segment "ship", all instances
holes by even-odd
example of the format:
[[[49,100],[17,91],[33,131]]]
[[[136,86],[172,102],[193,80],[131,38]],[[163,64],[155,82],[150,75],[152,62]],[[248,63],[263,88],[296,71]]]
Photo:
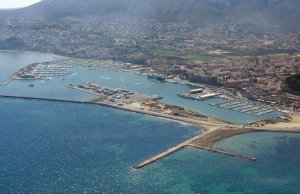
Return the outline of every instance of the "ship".
[[[155,79],[161,81],[165,81],[166,79],[166,77],[160,74],[154,73],[156,74],[149,74],[147,77],[151,79]]]

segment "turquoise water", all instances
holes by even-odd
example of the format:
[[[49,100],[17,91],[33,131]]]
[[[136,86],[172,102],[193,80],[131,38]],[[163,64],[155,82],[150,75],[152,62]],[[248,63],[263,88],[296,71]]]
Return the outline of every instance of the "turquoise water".
[[[203,194],[238,193],[255,194],[259,193],[286,194],[293,194],[300,193],[300,149],[300,135],[280,133],[257,133],[235,136],[217,143],[214,147],[251,156],[257,157],[259,161],[255,162],[228,157],[190,148],[185,149],[174,154],[141,170],[134,170],[130,168],[135,164],[199,133],[195,128],[155,118],[93,105],[88,105],[56,102],[0,98],[0,193],[123,193],[199,193]]]
[[[21,100],[0,98],[0,115],[1,119],[0,132],[0,193],[82,193],[86,191],[90,193],[98,192],[119,193],[123,191],[135,191],[134,181],[132,175],[140,173],[131,169],[135,164],[184,141],[201,132],[191,126],[181,125],[168,121],[94,105],[89,105],[51,102],[46,101]],[[138,190],[145,189],[140,181]]]
[[[0,98],[0,193],[133,193],[180,193],[221,194],[225,193],[240,194],[296,194],[300,193],[300,149],[300,135],[281,133],[254,133],[236,136],[219,142],[215,144],[216,148],[238,153],[258,158],[258,162],[252,162],[210,153],[198,149],[187,148],[173,154],[141,170],[132,170],[132,166],[201,132],[193,127],[151,117],[112,109],[100,106],[55,102]],[[76,100],[89,99],[95,97],[63,87],[68,83],[79,83],[87,81],[93,81],[114,88],[119,87],[142,93],[160,95],[164,97],[164,102],[185,106],[214,117],[237,123],[243,123],[261,119],[261,117],[256,117],[210,106],[208,103],[219,99],[200,102],[180,98],[175,94],[191,89],[187,86],[159,82],[128,72],[94,72],[82,67],[76,67],[74,71],[77,75],[66,77],[64,81],[60,78],[55,78],[50,81],[14,81],[6,87],[0,87],[0,93],[5,94]],[[0,79],[4,80],[17,69],[31,63],[52,60],[52,57],[30,53],[20,53],[0,52]],[[28,87],[29,83],[34,83],[35,87]]]

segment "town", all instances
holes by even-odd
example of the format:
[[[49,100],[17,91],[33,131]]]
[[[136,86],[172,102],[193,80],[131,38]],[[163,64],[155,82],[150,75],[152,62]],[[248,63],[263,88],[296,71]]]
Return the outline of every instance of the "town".
[[[5,21],[0,22],[0,27],[3,32],[0,36],[0,49],[23,49],[35,51],[46,52],[77,58],[73,62],[88,66],[92,69],[127,70],[138,69],[139,73],[154,77],[160,76],[161,80],[179,83],[186,81],[198,84],[206,84],[212,86],[224,87],[236,96],[275,105],[290,110],[300,110],[300,98],[286,86],[285,80],[290,76],[300,73],[300,57],[299,53],[300,37],[299,31],[293,31],[285,32],[274,27],[273,31],[254,30],[250,27],[234,23],[201,25],[181,22],[156,21],[155,19],[145,19],[117,20],[111,19],[100,20],[91,16],[85,18],[86,20],[71,17],[63,18],[63,22],[45,21],[41,20],[31,21],[11,18]],[[89,60],[79,62],[80,58]],[[98,60],[103,61],[100,63],[94,62]],[[140,65],[133,68],[133,64]],[[67,63],[72,65],[72,60]],[[90,58],[95,61],[89,62]]]

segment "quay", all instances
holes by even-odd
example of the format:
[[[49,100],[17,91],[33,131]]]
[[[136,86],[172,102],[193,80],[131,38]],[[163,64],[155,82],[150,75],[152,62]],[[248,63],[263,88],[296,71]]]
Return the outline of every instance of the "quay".
[[[129,91],[122,89],[113,89],[89,82],[78,85],[70,84],[66,85],[66,87],[68,87],[72,89],[78,90],[82,92],[88,93],[99,97],[99,101],[106,104],[110,104],[115,105],[124,106],[131,103],[137,102],[141,102],[149,100],[158,100],[163,98],[159,96],[149,96],[142,94]]]
[[[201,89],[195,89],[193,90],[188,91],[190,92],[185,92],[178,94],[179,97],[187,99],[202,101],[205,100],[219,96],[219,94],[213,93],[211,93],[205,90]]]

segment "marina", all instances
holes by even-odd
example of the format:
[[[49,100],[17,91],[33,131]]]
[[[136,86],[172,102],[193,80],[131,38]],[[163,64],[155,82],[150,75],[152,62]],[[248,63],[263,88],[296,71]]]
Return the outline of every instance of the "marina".
[[[62,77],[68,75],[72,72],[72,69],[70,65],[65,65],[49,63],[33,63],[35,64],[31,64],[20,70],[14,75],[13,79],[35,79],[39,80],[40,79],[51,80],[53,76],[54,77],[60,76]]]
[[[279,110],[275,110],[273,107],[257,103],[255,103],[248,101],[243,101],[232,99],[223,99],[217,102],[209,103],[209,105],[214,106],[225,109],[236,111],[242,113],[243,113],[254,116],[261,116],[270,113],[278,111]]]

